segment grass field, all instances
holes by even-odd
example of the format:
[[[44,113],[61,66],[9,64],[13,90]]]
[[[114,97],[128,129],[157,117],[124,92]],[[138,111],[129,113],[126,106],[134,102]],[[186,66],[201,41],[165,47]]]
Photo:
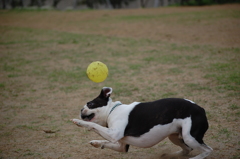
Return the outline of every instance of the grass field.
[[[209,121],[210,127],[205,136],[205,142],[215,150],[207,159],[235,159],[240,158],[240,39],[240,5],[231,5],[196,7],[172,7],[152,9],[117,10],[81,11],[42,11],[26,10],[0,11],[0,158],[69,158],[128,159],[169,158],[161,155],[180,150],[167,139],[151,148],[145,149],[130,147],[129,153],[120,153],[105,149],[96,149],[88,144],[90,140],[102,138],[97,135],[82,128],[78,128],[68,120],[78,118],[80,110],[84,104],[97,96],[103,86],[109,86],[113,88],[112,99],[126,104],[136,101],[149,101],[169,97],[175,97],[186,98],[194,101],[206,110]],[[98,60],[104,62],[109,67],[109,77],[102,83],[93,83],[87,77],[85,72],[89,63]],[[193,151],[186,157],[171,157],[184,159],[194,156],[199,152]],[[50,130],[56,133],[45,133],[44,130]]]

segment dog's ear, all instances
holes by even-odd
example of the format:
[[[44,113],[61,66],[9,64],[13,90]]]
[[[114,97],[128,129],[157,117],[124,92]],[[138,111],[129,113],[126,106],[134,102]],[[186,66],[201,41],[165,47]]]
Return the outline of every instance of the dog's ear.
[[[110,87],[103,87],[99,96],[99,97],[104,99],[109,98],[111,94],[113,89]]]

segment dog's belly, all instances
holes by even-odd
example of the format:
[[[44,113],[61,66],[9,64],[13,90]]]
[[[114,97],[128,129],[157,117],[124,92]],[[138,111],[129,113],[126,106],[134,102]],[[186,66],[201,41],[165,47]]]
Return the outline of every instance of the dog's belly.
[[[175,120],[171,123],[163,125],[159,125],[155,126],[148,132],[138,137],[129,136],[125,136],[125,137],[121,139],[121,142],[131,145],[139,147],[146,148],[151,147],[158,143],[167,137],[171,134],[178,133],[180,133],[182,124],[189,120],[189,118],[185,118],[187,119],[173,119]]]

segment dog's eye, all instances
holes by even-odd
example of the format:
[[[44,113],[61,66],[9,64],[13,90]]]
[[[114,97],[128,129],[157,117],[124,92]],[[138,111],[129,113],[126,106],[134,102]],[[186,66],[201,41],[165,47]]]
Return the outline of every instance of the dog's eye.
[[[93,103],[89,102],[87,104],[88,108],[89,107],[93,106]]]

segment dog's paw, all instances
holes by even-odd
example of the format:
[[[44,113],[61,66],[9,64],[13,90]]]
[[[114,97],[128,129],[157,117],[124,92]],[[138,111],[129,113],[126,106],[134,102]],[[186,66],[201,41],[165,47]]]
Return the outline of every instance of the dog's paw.
[[[82,127],[80,126],[82,126],[81,121],[82,120],[76,119],[71,119],[72,122],[78,126]]]
[[[101,147],[102,149],[102,143],[96,140],[93,140],[88,143],[90,144],[96,148],[100,148]]]

